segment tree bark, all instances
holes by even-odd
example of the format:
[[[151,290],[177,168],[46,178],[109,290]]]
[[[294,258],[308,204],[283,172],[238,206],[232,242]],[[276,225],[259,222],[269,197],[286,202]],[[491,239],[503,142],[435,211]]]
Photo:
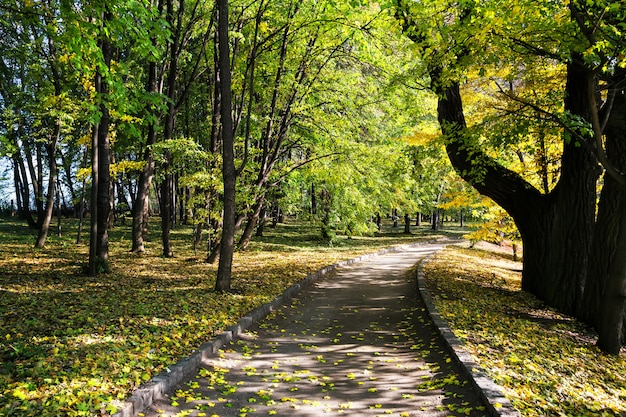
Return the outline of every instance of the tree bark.
[[[247,223],[242,235],[239,241],[239,248],[242,250],[246,250],[251,240],[254,233],[255,228],[259,220],[259,217],[263,208],[265,204],[264,196],[260,196],[255,203],[252,210],[249,214]]]
[[[54,132],[47,145],[49,176],[45,210],[42,218],[37,240],[35,246],[37,248],[44,248],[48,234],[50,225],[52,218],[54,206],[55,188],[57,184],[57,171],[56,150],[61,131],[61,127],[60,122],[57,122]],[[59,205],[59,216],[60,214],[60,203]]]
[[[16,183],[16,192],[18,205],[17,207],[18,215],[27,221],[30,228],[37,229],[37,224],[31,213],[30,206],[30,195],[29,186],[27,181],[26,170],[23,159],[21,155],[21,151],[19,149],[13,157],[14,165],[14,175]]]
[[[267,205],[268,204],[264,203],[261,210],[258,223],[257,230],[255,235],[258,237],[263,237],[264,235],[264,231],[266,223],[267,209]]]
[[[172,211],[172,177],[171,173],[167,174],[170,168],[170,159],[169,152],[166,152],[164,156],[164,161],[161,166],[165,174],[160,186],[161,194],[161,214],[162,242],[163,249],[162,253],[164,257],[168,258],[173,257],[173,247],[171,239]]]
[[[222,145],[223,167],[222,172],[224,187],[223,201],[224,205],[222,235],[220,245],[220,256],[215,287],[215,291],[230,291],[234,246],[235,224],[236,171],[234,161],[234,138],[232,114],[232,100],[229,37],[228,0],[217,0],[218,18],[219,61],[221,101],[220,111],[222,130]]]
[[[446,148],[450,161],[460,175],[482,194],[490,197],[512,216],[520,232],[524,247],[524,263],[522,288],[536,295],[548,304],[567,314],[575,315],[581,302],[582,288],[588,265],[591,236],[595,212],[595,184],[598,174],[594,157],[588,150],[571,140],[566,140],[564,145],[561,179],[551,194],[543,195],[517,174],[503,167],[487,156],[479,149],[470,149],[464,138],[466,128],[459,86],[457,82],[443,89],[437,87],[441,72],[435,68],[431,73],[435,90],[439,89],[438,119],[447,142]],[[585,101],[581,99],[586,90],[580,69],[571,64],[568,68],[568,79],[566,87],[566,109],[575,114],[586,117]]]
[[[609,354],[620,355],[624,333],[624,316],[626,304],[626,219],[623,215],[617,218],[619,224],[617,242],[609,268],[604,284],[604,293],[602,297],[596,327],[598,334],[597,346]],[[620,185],[619,197],[622,214],[626,209],[626,191],[623,185]]]
[[[103,105],[101,110],[102,116],[98,128],[98,170],[97,207],[97,222],[96,257],[104,261],[104,267],[106,271],[106,263],[109,257],[109,250],[108,232],[110,220],[111,206],[110,148],[110,142],[108,133],[109,121],[109,114],[107,106]]]
[[[103,98],[107,93],[107,84],[104,75],[98,71],[94,82],[96,91],[101,99],[100,110],[101,114],[100,121],[93,127],[92,142],[92,173],[91,218],[90,245],[88,273],[93,276],[100,272],[107,272],[109,252],[108,231],[110,211],[111,210],[110,195],[111,184],[110,177],[110,144],[108,132],[109,124],[109,117],[108,105]],[[112,47],[106,37],[100,40],[100,46],[105,67],[110,67],[112,56]],[[102,24],[104,27],[111,18],[110,12],[105,11],[102,16]]]
[[[582,319],[596,328],[599,334],[598,345],[604,350],[613,354],[619,354],[624,333],[624,304],[626,276],[626,246],[626,225],[624,219],[626,208],[626,190],[613,175],[605,173],[603,186],[598,206],[598,214],[592,244],[590,265],[584,291],[584,310],[581,315]],[[620,90],[614,97],[610,116],[607,121],[605,132],[607,158],[621,172],[626,172],[626,142],[623,137],[626,130],[626,96]]]
[[[97,274],[97,249],[96,238],[98,231],[98,202],[99,170],[99,162],[98,139],[99,123],[93,126],[91,142],[91,166],[92,164],[91,175],[92,181],[90,199],[90,231],[89,252],[88,275],[94,278]],[[101,76],[98,72],[96,75],[96,86],[99,86]]]

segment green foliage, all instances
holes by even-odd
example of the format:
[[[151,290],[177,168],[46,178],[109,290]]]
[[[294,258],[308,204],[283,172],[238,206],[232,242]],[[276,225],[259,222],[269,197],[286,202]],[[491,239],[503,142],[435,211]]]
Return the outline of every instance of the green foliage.
[[[507,244],[512,243],[518,246],[521,242],[521,237],[517,228],[512,218],[502,209],[490,201],[485,201],[482,206],[474,208],[471,213],[471,217],[477,221],[471,232],[463,237],[469,239],[472,244],[483,241],[501,245],[505,243]]]

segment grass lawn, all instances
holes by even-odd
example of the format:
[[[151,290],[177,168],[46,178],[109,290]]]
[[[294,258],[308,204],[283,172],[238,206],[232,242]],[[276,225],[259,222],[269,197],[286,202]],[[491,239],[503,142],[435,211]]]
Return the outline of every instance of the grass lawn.
[[[432,237],[427,228],[415,229],[413,236],[390,230],[378,237],[348,238],[340,237],[330,246],[320,241],[317,229],[305,224],[287,223],[266,231],[266,237],[255,239],[246,252],[234,255],[233,292],[219,295],[213,291],[217,266],[205,263],[206,252],[192,250],[192,231],[188,226],[173,230],[175,258],[162,258],[157,218],[154,224],[153,241],[147,244],[147,253],[140,256],[130,253],[130,227],[115,227],[110,234],[111,273],[93,278],[86,277],[82,271],[87,260],[88,244],[75,245],[76,222],[68,219],[63,225],[63,237],[51,236],[44,250],[34,250],[35,233],[26,226],[12,219],[0,218],[0,399],[0,416],[60,416],[96,415],[115,412],[115,404],[125,399],[133,389],[192,351],[251,310],[273,299],[294,283],[324,266],[386,247]],[[449,231],[461,232],[452,226]]]
[[[450,247],[435,256],[425,267],[424,271],[437,308],[455,333],[464,342],[474,358],[498,384],[504,387],[506,395],[523,416],[626,416],[626,352],[618,358],[604,354],[595,347],[595,336],[592,331],[570,318],[545,307],[539,300],[521,291],[521,263],[513,262],[511,254],[486,250]]]

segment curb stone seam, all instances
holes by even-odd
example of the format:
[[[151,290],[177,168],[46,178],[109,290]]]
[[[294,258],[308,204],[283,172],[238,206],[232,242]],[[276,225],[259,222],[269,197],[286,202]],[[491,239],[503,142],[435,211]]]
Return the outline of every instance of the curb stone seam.
[[[473,360],[461,341],[454,333],[440,314],[436,308],[425,283],[425,275],[423,271],[423,267],[430,259],[433,255],[429,255],[420,261],[417,271],[417,280],[418,290],[425,304],[431,318],[452,354],[453,358],[460,366],[462,371],[469,379],[475,390],[487,406],[487,410],[491,417],[521,417],[519,411],[514,408],[508,398],[504,397],[503,389],[487,376],[486,372]]]
[[[417,243],[402,245],[384,249],[373,253],[346,260],[324,267],[317,271],[308,275],[300,281],[292,285],[272,301],[254,309],[238,320],[238,322],[202,345],[189,356],[166,368],[166,370],[154,376],[151,380],[134,390],[112,417],[135,417],[150,406],[157,400],[162,398],[176,386],[196,373],[201,365],[210,358],[216,356],[221,348],[237,338],[248,328],[261,320],[287,302],[297,293],[308,285],[320,279],[338,268],[350,265],[379,255],[400,251],[404,248],[441,241],[441,238]],[[503,406],[499,413],[493,405],[489,408],[495,410],[493,417],[501,416],[506,417],[520,417],[519,413],[507,414],[502,413],[508,401],[504,398],[496,397]],[[444,337],[456,360],[459,360],[456,349]],[[479,392],[483,386],[477,383],[470,371],[468,375]],[[427,307],[433,319],[434,306],[431,300]],[[480,394],[486,404],[491,404],[486,393]],[[418,280],[422,269],[421,265],[428,257],[422,261],[418,271]],[[467,368],[462,364],[463,369],[469,369],[473,371],[473,367]],[[435,321],[438,328],[443,328]],[[493,384],[487,377],[482,377]],[[438,321],[442,320],[437,313]],[[420,286],[420,294],[424,295]],[[449,332],[454,336],[448,327]]]

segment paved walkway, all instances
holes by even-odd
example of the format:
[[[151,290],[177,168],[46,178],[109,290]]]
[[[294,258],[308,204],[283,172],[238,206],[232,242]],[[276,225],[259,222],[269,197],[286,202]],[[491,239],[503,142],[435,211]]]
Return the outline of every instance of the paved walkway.
[[[442,248],[443,244],[429,243],[377,256],[338,270],[300,292],[290,305],[285,306],[245,333],[241,339],[230,344],[201,368],[197,376],[179,387],[167,398],[158,401],[143,413],[146,417],[167,416],[315,416],[340,414],[348,416],[482,416],[488,413],[446,350],[417,293],[414,273],[408,273],[409,269],[427,255]]]

